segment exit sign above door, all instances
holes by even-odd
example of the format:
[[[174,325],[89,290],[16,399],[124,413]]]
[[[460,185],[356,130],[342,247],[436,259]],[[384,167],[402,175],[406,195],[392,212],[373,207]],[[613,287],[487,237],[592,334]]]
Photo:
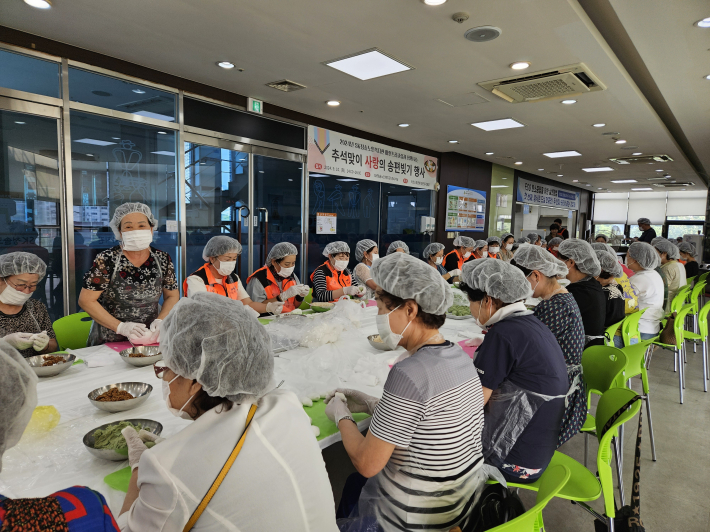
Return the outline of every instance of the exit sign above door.
[[[263,101],[257,100],[252,98],[248,98],[247,110],[254,113],[259,114],[263,114]]]

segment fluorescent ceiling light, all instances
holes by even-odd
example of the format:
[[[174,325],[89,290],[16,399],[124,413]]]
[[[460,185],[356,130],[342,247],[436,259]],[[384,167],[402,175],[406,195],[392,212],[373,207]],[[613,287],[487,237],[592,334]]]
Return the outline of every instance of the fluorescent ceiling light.
[[[456,140],[449,140],[448,142],[451,144],[456,144],[459,142]]]
[[[290,178],[287,180],[291,182],[294,180]]]
[[[513,164],[517,165],[522,165],[523,163],[522,161],[518,161]]]
[[[538,169],[538,171],[545,171],[543,170],[545,169],[542,168]]]
[[[396,60],[388,56],[376,49],[372,49],[344,58],[331,61],[324,64],[361,80],[368,80],[413,69],[412,67]]]
[[[635,183],[638,181],[633,179],[628,179],[626,180],[611,180],[611,183],[620,184],[631,183]]]
[[[605,127],[607,125],[603,123],[596,123],[598,124],[593,124],[593,127],[597,127],[597,128],[601,127]]]
[[[169,116],[142,110],[132,113],[137,115],[160,120],[173,122],[176,118]]]
[[[432,6],[436,6],[444,4],[447,0],[422,0],[424,4]]]
[[[485,154],[489,156],[494,154],[494,152],[486,152]]]
[[[471,125],[485,131],[491,131],[523,127],[525,125],[511,118],[503,119],[473,123]]]
[[[697,27],[706,28],[710,28],[710,17],[708,17],[703,19],[696,22],[695,24]],[[25,0],[25,1],[31,5],[32,5],[32,3]]]
[[[582,168],[582,170],[589,173],[592,172],[600,172],[613,171],[613,168],[609,167],[594,167],[592,168]]]
[[[74,142],[93,145],[100,146],[105,146],[117,144],[115,142],[111,142],[98,140],[96,139],[85,138],[83,139],[79,139],[74,141]]]
[[[47,9],[51,8],[51,1],[49,0],[24,0],[26,4],[27,4],[33,7],[41,9]]]
[[[112,137],[112,139],[116,140],[120,140],[120,137]]]
[[[657,169],[654,171],[659,172],[663,172],[663,170],[661,169]]]
[[[522,70],[527,68],[531,66],[529,62],[521,61],[523,62],[515,62],[510,65],[509,65],[511,69],[516,70]]]
[[[146,92],[146,91],[139,89],[134,89],[131,91],[137,94],[145,94]]]
[[[175,153],[174,152],[164,151],[156,151],[150,153],[160,155],[170,156],[174,157],[175,155]]]
[[[505,185],[491,185],[491,188],[510,188],[509,186]]]
[[[561,174],[557,174],[557,177],[562,177],[565,175]]]
[[[654,189],[650,188],[633,188],[630,190],[635,191],[650,191]]]
[[[708,75],[706,75],[705,78],[706,80],[710,80],[710,74]]]
[[[578,101],[571,99],[567,99],[569,100],[562,100],[561,103],[567,105],[573,104],[577,102]]]
[[[335,180],[345,182],[357,181],[357,179],[345,178],[340,178]]]
[[[225,69],[230,69],[234,68],[235,65],[232,63],[227,61],[223,61],[217,63],[218,66]]]
[[[94,157],[94,155],[89,153],[87,153],[86,156],[90,157]]]
[[[618,144],[623,144],[627,142],[626,140],[616,140],[615,143]]]
[[[582,154],[576,151],[560,151],[562,152],[557,152],[543,153],[544,156],[551,158],[557,158],[577,156],[581,156]]]
[[[634,156],[642,155],[642,152],[636,152],[631,154]]]
[[[326,174],[314,173],[310,173],[310,176],[313,177],[328,177],[330,176]]]
[[[158,131],[158,134],[166,135],[168,133],[163,131]]]
[[[571,181],[575,183],[576,183],[579,181],[575,179],[576,180]]]
[[[340,105],[340,101],[334,100],[330,100],[326,102],[328,106],[335,107]]]
[[[404,128],[409,127],[409,124],[407,123],[401,123],[399,124],[398,125],[398,126]]]
[[[24,121],[15,121],[15,124],[22,125],[26,124],[25,123]]]

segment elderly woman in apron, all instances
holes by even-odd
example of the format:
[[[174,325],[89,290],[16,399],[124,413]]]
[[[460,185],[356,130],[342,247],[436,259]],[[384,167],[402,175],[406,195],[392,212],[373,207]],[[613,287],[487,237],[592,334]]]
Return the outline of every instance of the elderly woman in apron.
[[[89,346],[128,340],[135,344],[150,344],[159,341],[159,324],[179,299],[178,285],[173,263],[169,255],[150,246],[157,222],[147,205],[140,203],[125,203],[116,208],[110,227],[121,244],[100,253],[85,276],[78,304],[94,319],[88,341]],[[162,309],[159,302],[162,295],[163,299]]]

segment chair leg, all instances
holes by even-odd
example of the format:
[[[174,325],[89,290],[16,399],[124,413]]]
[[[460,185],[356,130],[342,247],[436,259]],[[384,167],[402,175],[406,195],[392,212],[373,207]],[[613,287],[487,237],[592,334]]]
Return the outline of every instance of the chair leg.
[[[614,438],[614,447],[616,463],[617,475],[618,479],[620,496],[621,506],[623,507],[625,504],[625,497],[624,492],[622,470],[622,466],[620,458],[620,444],[618,438]]]
[[[696,315],[693,315],[693,332],[698,335],[698,332],[697,313]],[[693,350],[695,354],[696,352],[696,343],[693,339]]]
[[[687,348],[685,344],[683,344],[682,351],[682,361],[680,364],[680,372],[682,376],[683,387],[685,390],[686,386],[686,380],[685,367],[687,363]]]
[[[585,435],[584,446],[584,466],[588,468],[588,460],[589,440],[589,434],[585,432],[584,437]]]
[[[703,370],[703,378],[704,392],[707,392],[707,351],[706,344],[704,341],[702,344]]]
[[[609,517],[608,519],[607,517],[608,524],[608,532],[615,532],[614,523],[614,519]]]
[[[657,461],[657,458],[655,445],[655,441],[653,429],[651,410],[650,403],[650,392],[645,397],[646,404],[648,417],[649,421],[649,428],[650,438],[652,453],[652,457],[653,461]]]
[[[678,371],[679,381],[680,404],[683,404],[683,385],[682,372],[679,367]],[[674,347],[674,359],[677,368],[680,360],[680,350]]]
[[[677,372],[678,370],[678,349],[676,348],[674,348],[674,372]]]

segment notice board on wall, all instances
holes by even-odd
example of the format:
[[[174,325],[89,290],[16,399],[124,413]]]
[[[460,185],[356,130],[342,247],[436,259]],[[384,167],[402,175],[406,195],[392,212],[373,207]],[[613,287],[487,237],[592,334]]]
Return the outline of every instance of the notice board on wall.
[[[316,220],[316,234],[322,234],[335,235],[337,232],[337,213],[330,213],[318,212]]]
[[[486,201],[486,192],[457,186],[448,185],[447,190],[447,194],[446,231],[461,232],[465,231],[478,232],[484,231],[485,225]]]

